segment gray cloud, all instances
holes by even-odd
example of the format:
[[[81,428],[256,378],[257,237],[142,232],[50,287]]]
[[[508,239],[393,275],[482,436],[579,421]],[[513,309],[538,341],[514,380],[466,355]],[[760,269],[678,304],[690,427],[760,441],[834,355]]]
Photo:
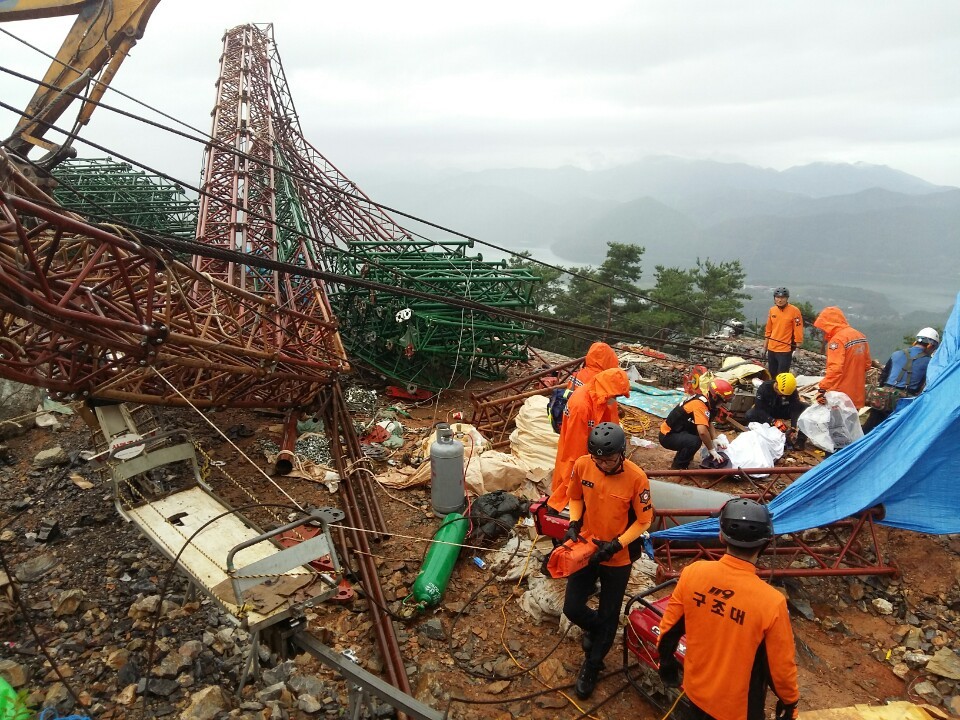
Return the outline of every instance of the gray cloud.
[[[893,166],[937,183],[960,185],[960,83],[955,67],[960,38],[960,3],[950,0],[909,3],[886,0],[811,1],[703,0],[682,3],[494,1],[480,5],[433,2],[392,3],[362,0],[336,7],[326,3],[163,0],[115,85],[200,128],[208,130],[223,30],[239,23],[271,21],[306,136],[339,167],[363,185],[364,178],[416,169],[476,169],[501,166],[556,166],[607,167],[657,153],[740,161],[777,168],[817,161],[868,162]],[[197,178],[201,148],[101,113],[94,114],[89,137],[189,179]],[[69,24],[66,20],[12,22],[3,27],[54,52]],[[0,64],[41,76],[47,61],[0,35]],[[0,98],[22,106],[32,93],[23,83],[0,75]],[[14,117],[0,111],[0,129],[13,129]]]

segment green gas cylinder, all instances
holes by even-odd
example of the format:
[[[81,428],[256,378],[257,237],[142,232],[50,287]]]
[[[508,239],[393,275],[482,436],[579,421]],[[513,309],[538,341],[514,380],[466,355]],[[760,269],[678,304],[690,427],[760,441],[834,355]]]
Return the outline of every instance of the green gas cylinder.
[[[33,715],[29,708],[18,697],[17,691],[2,678],[0,678],[0,720],[29,720]]]
[[[468,525],[467,519],[460,513],[453,512],[446,515],[428,550],[421,570],[413,585],[413,595],[417,603],[427,606],[437,605],[441,601],[460,551],[460,547],[467,533]]]

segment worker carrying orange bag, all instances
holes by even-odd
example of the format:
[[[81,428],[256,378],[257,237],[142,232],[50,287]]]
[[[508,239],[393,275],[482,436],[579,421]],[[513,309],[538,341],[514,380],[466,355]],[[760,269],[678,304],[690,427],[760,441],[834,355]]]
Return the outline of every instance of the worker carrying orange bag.
[[[589,454],[579,458],[574,464],[569,487],[570,522],[566,540],[596,546],[596,550],[589,553],[587,564],[568,577],[563,613],[584,631],[582,646],[585,656],[575,684],[575,693],[584,700],[593,693],[604,658],[614,642],[623,598],[634,558],[631,551],[639,545],[653,518],[653,507],[648,478],[641,468],[626,458],[626,435],[619,425],[605,421],[590,431],[588,442]],[[599,579],[600,589],[597,609],[588,608],[587,602]]]

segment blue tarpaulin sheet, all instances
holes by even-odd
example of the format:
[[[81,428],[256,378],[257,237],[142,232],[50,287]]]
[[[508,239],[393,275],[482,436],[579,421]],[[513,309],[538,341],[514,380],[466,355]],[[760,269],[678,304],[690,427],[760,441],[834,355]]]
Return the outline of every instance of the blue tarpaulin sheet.
[[[769,504],[777,534],[792,533],[829,524],[879,505],[885,507],[883,525],[932,534],[960,533],[960,453],[957,448],[960,431],[960,300],[960,294],[947,323],[941,344],[928,367],[926,387],[920,395],[901,407],[871,432],[827,458],[788,487]],[[712,518],[655,533],[658,538],[689,541],[716,538],[719,523]]]
[[[630,396],[618,398],[618,403],[640,409],[657,417],[666,418],[670,411],[684,399],[683,391],[676,390],[669,390],[643,385],[632,385]]]

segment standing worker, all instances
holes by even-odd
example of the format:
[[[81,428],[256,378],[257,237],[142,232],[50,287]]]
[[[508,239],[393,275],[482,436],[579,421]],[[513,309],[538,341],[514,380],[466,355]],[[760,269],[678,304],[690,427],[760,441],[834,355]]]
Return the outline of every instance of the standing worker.
[[[547,504],[554,510],[559,512],[566,508],[570,475],[576,460],[587,453],[588,436],[593,429],[603,422],[619,423],[619,410],[616,398],[630,394],[629,380],[624,370],[616,367],[600,371],[594,378],[575,390],[567,402],[561,427],[552,485],[552,492]]]
[[[683,689],[703,720],[763,720],[767,688],[770,684],[778,698],[776,719],[796,719],[799,699],[794,640],[785,596],[756,576],[756,564],[759,556],[773,537],[772,518],[767,508],[751,500],[735,498],[726,503],[720,513],[720,540],[726,547],[726,554],[718,561],[697,561],[684,568],[660,623],[660,676],[667,687],[678,687],[680,662],[674,657],[681,637],[686,634],[686,648],[684,657]]]
[[[728,381],[721,379],[714,379],[709,382],[707,394],[695,394],[674,408],[660,426],[659,443],[665,448],[677,451],[670,469],[688,469],[691,461],[701,445],[705,446],[714,461],[720,465],[724,463],[718,451],[724,447],[717,447],[715,443],[716,431],[709,420],[719,407],[730,401],[734,395],[734,389]]]
[[[793,428],[797,428],[797,421],[800,415],[809,405],[801,400],[798,393],[796,378],[791,372],[779,373],[773,380],[764,381],[757,389],[754,406],[747,411],[745,416],[748,423],[752,422],[765,423],[776,427],[786,434]],[[805,439],[801,434],[794,446],[803,450]]]
[[[832,305],[823,309],[814,322],[814,327],[823,331],[826,342],[826,372],[824,378],[820,381],[817,402],[823,405],[826,401],[824,395],[826,391],[836,391],[845,393],[858,409],[865,405],[865,377],[871,363],[869,344],[864,334],[851,327],[841,309]]]
[[[781,373],[790,371],[793,351],[802,344],[804,337],[803,319],[799,309],[795,306],[789,303],[789,290],[785,287],[779,287],[774,292],[774,305],[770,308],[765,329],[765,341],[764,348],[767,354],[768,369],[772,378]]]
[[[588,535],[598,547],[586,566],[568,577],[563,613],[584,631],[582,643],[585,658],[576,679],[575,692],[583,700],[592,694],[605,657],[613,644],[619,623],[619,616],[632,565],[629,546],[649,528],[653,518],[649,480],[641,468],[626,458],[626,437],[622,427],[613,423],[602,423],[589,432],[588,453],[574,463],[569,488],[570,523],[565,540],[585,541],[580,534]],[[598,609],[587,607],[588,598],[594,593],[598,579],[600,584]]]
[[[902,396],[911,397],[918,395],[925,385],[927,367],[932,356],[939,345],[940,339],[939,333],[933,327],[926,327],[917,332],[915,341],[909,348],[895,351],[887,361],[879,377],[879,387],[901,391]],[[893,412],[872,407],[867,421],[864,425],[864,432],[869,432]]]

